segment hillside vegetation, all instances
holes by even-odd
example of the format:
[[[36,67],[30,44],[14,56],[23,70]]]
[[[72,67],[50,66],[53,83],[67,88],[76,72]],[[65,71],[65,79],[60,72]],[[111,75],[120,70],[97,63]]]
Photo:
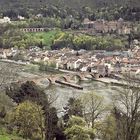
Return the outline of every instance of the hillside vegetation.
[[[96,8],[100,7],[109,6],[115,5],[115,4],[124,6],[127,5],[135,6],[140,7],[140,1],[138,0],[130,0],[132,1],[128,0],[32,0],[34,1],[30,0],[0,0],[0,9],[10,8],[19,7],[24,8],[22,7],[26,8],[28,7],[33,8],[37,8],[41,7],[45,5],[51,5],[60,6],[58,7],[64,6],[62,7],[67,6],[73,8],[79,9],[84,6],[88,6],[93,8],[98,7]]]
[[[11,135],[7,135],[9,134],[5,135],[0,135],[0,140],[11,140],[11,138],[15,139],[16,140],[24,140],[24,139]]]

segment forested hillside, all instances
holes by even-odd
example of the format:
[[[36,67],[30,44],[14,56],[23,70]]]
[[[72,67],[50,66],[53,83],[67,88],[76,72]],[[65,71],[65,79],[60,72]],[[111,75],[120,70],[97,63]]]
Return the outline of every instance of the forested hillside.
[[[0,0],[0,9],[3,10],[6,8],[20,8],[18,7],[23,8],[38,8],[45,5],[66,6],[73,8],[76,8],[77,10],[84,6],[88,6],[92,8],[97,8],[106,6],[110,6],[115,5],[115,4],[124,6],[128,5],[140,7],[140,1],[138,0]]]

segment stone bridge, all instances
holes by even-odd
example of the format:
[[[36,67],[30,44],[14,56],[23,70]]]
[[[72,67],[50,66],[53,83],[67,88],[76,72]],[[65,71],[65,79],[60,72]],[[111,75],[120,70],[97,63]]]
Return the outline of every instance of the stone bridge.
[[[77,83],[83,80],[90,79],[97,79],[101,77],[102,77],[104,76],[97,74],[99,73],[94,73],[82,72],[79,72],[75,73],[69,73],[54,75],[48,75],[48,76],[33,80],[34,82],[39,83],[39,82],[47,80],[48,82],[53,84],[57,81],[62,81],[70,83]]]
[[[89,79],[93,80],[91,79],[97,79],[101,77],[102,77],[104,76],[97,74],[99,73],[80,72],[76,72],[74,73],[67,73],[52,75],[43,76],[39,76],[32,78],[26,78],[22,80],[13,81],[5,84],[3,86],[7,87],[8,86],[12,84],[13,83],[17,83],[21,84],[27,81],[32,81],[39,85],[47,85],[48,83],[48,86],[52,84],[58,83],[61,84],[72,87],[79,89],[83,89],[83,87],[80,87],[82,86],[75,84],[83,80]],[[47,84],[46,82],[47,80]]]

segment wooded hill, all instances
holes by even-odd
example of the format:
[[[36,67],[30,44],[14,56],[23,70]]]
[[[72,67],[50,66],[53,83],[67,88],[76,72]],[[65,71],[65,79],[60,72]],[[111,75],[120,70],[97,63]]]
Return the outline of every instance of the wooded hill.
[[[83,6],[87,6],[93,8],[98,8],[106,6],[119,5],[124,6],[128,5],[134,7],[140,7],[140,1],[138,0],[0,0],[0,9],[3,10],[15,8],[20,8],[18,7],[23,8],[37,8],[41,7],[45,5],[53,5],[61,7],[63,7],[65,6],[73,8],[77,10],[82,8]]]

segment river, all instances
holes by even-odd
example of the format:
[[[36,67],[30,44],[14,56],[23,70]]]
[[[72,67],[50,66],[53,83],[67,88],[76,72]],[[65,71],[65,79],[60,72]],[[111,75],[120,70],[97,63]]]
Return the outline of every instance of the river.
[[[78,84],[82,86],[83,86],[84,89],[82,90],[78,90],[73,88],[60,85],[53,85],[49,87],[45,90],[46,93],[50,95],[50,100],[53,101],[53,106],[57,108],[60,116],[61,114],[61,110],[63,114],[63,107],[65,107],[65,105],[66,105],[69,98],[72,97],[80,98],[83,94],[87,94],[88,92],[92,92],[96,93],[96,94],[104,97],[104,102],[107,104],[111,103],[112,100],[111,99],[112,94],[114,94],[116,93],[116,89],[117,87],[115,86],[107,85],[103,83],[95,81],[91,81],[90,80],[86,81],[83,81]]]

